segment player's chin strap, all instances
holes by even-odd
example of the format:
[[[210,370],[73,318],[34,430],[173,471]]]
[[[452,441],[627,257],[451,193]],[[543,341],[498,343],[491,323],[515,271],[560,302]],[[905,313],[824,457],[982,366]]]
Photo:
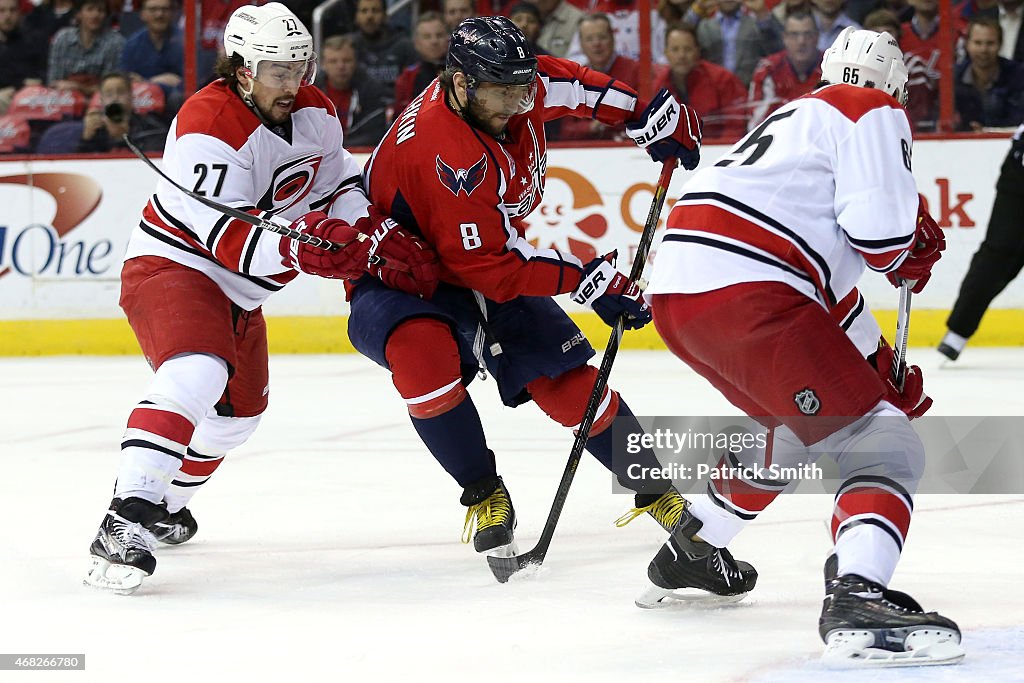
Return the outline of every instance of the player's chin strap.
[[[250,72],[248,72],[251,84],[249,89],[247,90],[242,87],[241,83],[236,81],[236,90],[243,101],[246,105],[256,116],[264,126],[272,130],[278,124],[274,124],[265,117],[256,105],[252,96],[253,94],[255,79]]]

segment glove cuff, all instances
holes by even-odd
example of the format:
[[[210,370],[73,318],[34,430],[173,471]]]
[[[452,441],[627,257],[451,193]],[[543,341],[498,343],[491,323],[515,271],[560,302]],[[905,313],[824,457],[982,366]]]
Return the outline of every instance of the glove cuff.
[[[571,300],[581,305],[592,306],[594,301],[603,295],[613,283],[616,277],[622,276],[607,260],[601,259],[600,263],[594,268],[585,274],[579,285],[570,296]]]

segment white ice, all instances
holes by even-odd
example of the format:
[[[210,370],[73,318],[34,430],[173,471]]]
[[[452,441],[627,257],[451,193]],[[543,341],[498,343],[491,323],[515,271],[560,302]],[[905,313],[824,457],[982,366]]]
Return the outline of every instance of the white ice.
[[[619,530],[611,524],[632,499],[611,493],[610,477],[589,455],[581,466],[545,565],[537,574],[499,586],[480,557],[458,542],[465,510],[457,503],[460,491],[419,443],[386,373],[360,356],[273,357],[271,406],[256,437],[230,457],[190,505],[200,524],[199,534],[185,546],[160,548],[157,571],[133,597],[114,596],[81,586],[90,542],[110,496],[123,424],[150,375],[141,358],[0,359],[2,471],[0,491],[0,652],[86,654],[86,672],[32,674],[42,681],[322,681],[473,680],[710,681],[1024,681],[1023,496],[920,496],[904,556],[892,585],[960,622],[968,655],[961,667],[832,674],[820,668],[817,625],[831,498],[799,494],[779,500],[734,542],[733,552],[757,565],[761,580],[745,602],[724,609],[643,611],[632,605],[663,535],[647,517]],[[521,550],[534,545],[571,445],[571,436],[531,405],[512,410],[501,408],[491,379],[472,389],[518,513]],[[935,415],[1024,415],[1024,350],[968,349],[953,367],[939,369],[939,356],[929,349],[910,349],[936,402]],[[623,352],[611,379],[638,415],[732,414],[736,412],[698,378],[664,352]],[[0,680],[27,680],[28,675],[0,672]]]

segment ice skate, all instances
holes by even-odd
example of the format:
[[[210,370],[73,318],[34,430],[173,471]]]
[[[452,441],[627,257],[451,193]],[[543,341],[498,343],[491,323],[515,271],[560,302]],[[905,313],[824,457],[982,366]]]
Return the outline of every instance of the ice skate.
[[[968,339],[951,331],[947,331],[937,347],[937,351],[945,357],[943,364],[947,364],[956,361],[966,345]]]
[[[139,588],[143,580],[155,571],[156,561],[153,552],[153,536],[146,528],[167,517],[166,508],[139,498],[132,497],[124,500],[115,499],[108,510],[90,548],[92,563],[84,584],[124,595],[130,594]]]
[[[831,579],[826,585],[826,594],[819,623],[819,632],[826,645],[822,660],[827,666],[844,667],[891,667],[953,664],[963,660],[964,651],[960,644],[961,633],[953,621],[934,612],[925,612],[913,598],[901,592],[890,590],[857,575],[851,574]]]
[[[756,585],[757,572],[749,563],[735,560],[727,549],[716,547],[695,538],[702,525],[701,521],[691,515],[685,507],[679,511],[680,518],[670,537],[649,565],[647,574],[652,585],[634,602],[640,608],[658,608],[668,606],[675,602],[715,606],[739,601]]]
[[[518,553],[513,533],[516,523],[514,508],[501,478],[495,475],[485,478],[466,487],[460,501],[467,509],[462,542],[468,543],[472,538],[475,552],[504,557],[508,557]]]
[[[177,511],[170,514],[164,519],[159,520],[147,528],[156,540],[164,544],[176,545],[184,543],[192,538],[198,530],[198,525],[195,519],[186,506]]]
[[[635,507],[617,519],[615,523],[617,527],[623,527],[646,512],[666,531],[670,532],[678,523],[688,502],[673,488],[671,488],[663,494],[647,494],[639,493],[635,494]]]

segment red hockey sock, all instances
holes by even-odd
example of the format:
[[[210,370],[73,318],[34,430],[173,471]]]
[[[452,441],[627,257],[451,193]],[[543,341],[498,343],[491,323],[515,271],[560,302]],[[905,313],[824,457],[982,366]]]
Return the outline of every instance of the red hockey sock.
[[[541,377],[530,382],[527,387],[537,405],[551,418],[564,426],[575,429],[581,422],[587,402],[593,389],[598,369],[589,365],[584,365],[573,369],[555,378]],[[592,428],[590,432],[591,437],[598,435],[610,426],[618,411],[619,399],[618,393],[606,387]]]
[[[461,365],[458,346],[448,325],[443,321],[427,318],[416,318],[402,323],[394,330],[389,338],[385,352],[392,374],[393,383],[406,402],[410,415],[416,418],[424,419],[439,415],[451,410],[460,404],[467,395],[462,382]]]

